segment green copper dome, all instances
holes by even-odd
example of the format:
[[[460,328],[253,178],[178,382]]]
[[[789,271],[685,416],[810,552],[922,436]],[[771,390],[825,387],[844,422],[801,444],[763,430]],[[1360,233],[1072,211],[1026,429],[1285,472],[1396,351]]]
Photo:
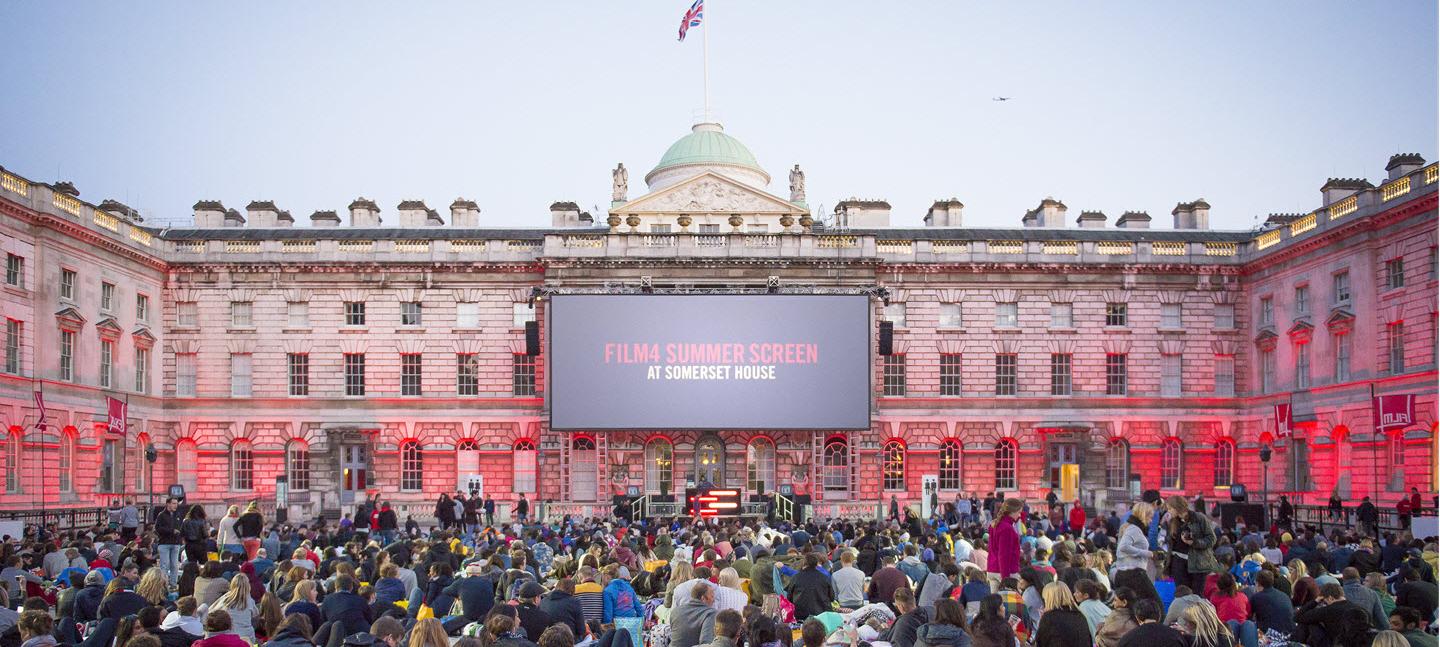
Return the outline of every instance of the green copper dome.
[[[691,133],[683,137],[670,146],[659,162],[647,175],[647,180],[660,171],[678,166],[716,164],[743,167],[757,172],[768,178],[751,151],[740,141],[724,133],[720,125],[716,123],[702,123],[694,125]]]

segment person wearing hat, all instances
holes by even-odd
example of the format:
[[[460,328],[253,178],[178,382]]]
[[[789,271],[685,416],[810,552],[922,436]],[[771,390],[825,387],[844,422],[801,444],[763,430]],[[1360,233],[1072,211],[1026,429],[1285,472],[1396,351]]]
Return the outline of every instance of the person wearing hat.
[[[520,624],[527,636],[538,636],[553,622],[550,614],[540,607],[541,596],[545,594],[544,587],[533,581],[528,581],[522,584],[517,599],[519,603],[516,609]]]
[[[106,585],[106,579],[103,573],[97,570],[88,572],[85,578],[85,586],[75,594],[74,609],[74,618],[77,623],[83,623],[99,619],[99,608],[104,596]]]
[[[484,573],[484,564],[478,562],[471,562],[465,566],[464,576],[453,581],[443,592],[444,597],[460,601],[462,609],[461,615],[449,621],[446,625],[447,632],[461,628],[468,623],[483,620],[495,603],[495,588],[493,580]]]

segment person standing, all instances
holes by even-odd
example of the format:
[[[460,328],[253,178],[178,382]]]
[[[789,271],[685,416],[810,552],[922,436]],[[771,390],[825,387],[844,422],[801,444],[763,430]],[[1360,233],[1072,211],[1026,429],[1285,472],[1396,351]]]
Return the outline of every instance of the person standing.
[[[1002,579],[1015,574],[1020,569],[1020,534],[1018,528],[1019,516],[1024,504],[1020,499],[1013,498],[1004,500],[996,520],[991,527],[987,571],[998,574]]]
[[[217,544],[220,552],[238,553],[243,552],[243,545],[236,533],[235,527],[240,515],[238,506],[230,505],[225,514],[219,521],[217,525]]]
[[[514,509],[517,516],[517,520],[522,524],[527,523],[528,519],[530,505],[523,492],[522,492],[519,499],[515,505]]]
[[[1378,509],[1372,501],[1369,496],[1365,496],[1357,510],[1357,520],[1360,525],[1360,530],[1363,534],[1378,537]]]
[[[378,514],[378,532],[383,543],[387,545],[395,540],[398,529],[398,517],[388,501],[381,504],[380,512]]]
[[[191,505],[183,523],[180,530],[185,543],[184,553],[187,561],[203,564],[208,561],[207,543],[209,535],[209,528],[204,509],[201,505]]]
[[[493,527],[494,523],[494,515],[496,507],[493,497],[487,492],[484,497],[483,508],[485,516],[485,522],[487,526]]]
[[[180,526],[182,522],[177,513],[178,501],[172,497],[168,497],[164,506],[155,516],[153,521],[155,529],[159,564],[170,585],[174,586],[177,582],[182,544]]]
[[[257,502],[251,500],[243,514],[241,514],[235,525],[236,533],[240,538],[247,560],[254,560],[261,543],[260,536],[263,531],[264,520],[258,508]]]

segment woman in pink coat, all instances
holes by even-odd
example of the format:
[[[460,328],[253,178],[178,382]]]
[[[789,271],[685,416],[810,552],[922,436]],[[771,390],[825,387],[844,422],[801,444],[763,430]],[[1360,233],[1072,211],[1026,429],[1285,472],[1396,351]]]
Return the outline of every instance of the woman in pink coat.
[[[1020,512],[1023,508],[1023,501],[1012,498],[1004,501],[998,517],[990,528],[989,539],[989,553],[987,563],[987,572],[998,573],[1001,578],[1009,577],[1019,571],[1020,564],[1020,537],[1017,525]]]

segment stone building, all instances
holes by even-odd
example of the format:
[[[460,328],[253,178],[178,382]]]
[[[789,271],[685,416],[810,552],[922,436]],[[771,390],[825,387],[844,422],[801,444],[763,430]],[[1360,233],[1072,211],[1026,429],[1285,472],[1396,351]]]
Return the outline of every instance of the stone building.
[[[486,228],[476,202],[457,198],[445,214],[418,199],[401,202],[393,215],[362,196],[343,213],[317,210],[306,227],[272,201],[253,201],[241,211],[207,199],[194,204],[194,227],[156,229],[118,201],[88,202],[68,183],[47,184],[0,172],[0,244],[7,259],[0,309],[7,328],[0,379],[4,511],[79,507],[183,484],[192,499],[212,504],[274,498],[278,477],[285,476],[292,514],[334,513],[373,492],[426,519],[438,494],[476,485],[507,503],[523,492],[565,513],[607,510],[609,497],[635,487],[659,497],[702,479],[765,494],[787,485],[813,497],[816,514],[870,514],[892,497],[914,503],[931,477],[942,497],[999,490],[1037,499],[1059,484],[1062,464],[1078,465],[1082,495],[1091,503],[1127,496],[1132,486],[1219,498],[1233,482],[1315,503],[1331,493],[1393,501],[1409,486],[1435,490],[1436,396],[1436,167],[1413,155],[1392,156],[1382,181],[1330,179],[1311,213],[1273,215],[1259,231],[1215,231],[1204,199],[1178,203],[1162,229],[1143,211],[1109,217],[1046,197],[1013,228],[970,228],[959,199],[937,200],[919,227],[892,227],[885,200],[850,198],[822,219],[805,202],[803,172],[791,170],[789,197],[769,192],[770,177],[745,146],[714,124],[699,124],[646,175],[649,192],[630,199],[627,170],[616,169],[609,213],[585,214],[572,202],[553,203],[550,228]],[[555,432],[547,428],[547,356],[525,355],[525,322],[544,319],[547,302],[531,291],[647,286],[657,290],[766,290],[774,276],[786,290],[885,287],[889,302],[875,301],[873,319],[894,322],[894,355],[873,355],[871,425],[868,431]],[[1416,423],[1387,436],[1372,433],[1370,390],[1418,395]],[[107,427],[106,395],[129,402],[126,433]],[[1273,406],[1293,404],[1294,435],[1275,437]],[[40,391],[48,408],[43,430],[33,393]],[[1267,467],[1257,457],[1263,444],[1275,451]]]

